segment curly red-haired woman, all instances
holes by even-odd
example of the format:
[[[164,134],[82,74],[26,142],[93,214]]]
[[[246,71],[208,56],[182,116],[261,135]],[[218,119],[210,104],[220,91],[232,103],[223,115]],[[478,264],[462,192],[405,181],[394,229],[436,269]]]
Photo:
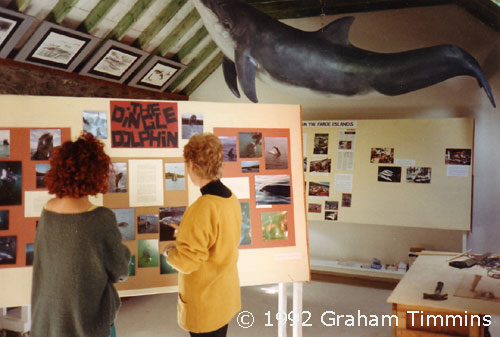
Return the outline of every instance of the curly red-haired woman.
[[[32,321],[31,336],[35,337],[86,336],[105,337],[109,335],[120,304],[119,298],[113,284],[127,279],[130,252],[126,246],[122,244],[114,213],[109,208],[93,206],[89,200],[89,196],[106,192],[111,160],[104,150],[104,144],[89,133],[83,133],[75,142],[68,141],[54,150],[50,159],[51,167],[45,178],[49,193],[57,195],[48,201],[41,215],[36,234],[32,286]]]

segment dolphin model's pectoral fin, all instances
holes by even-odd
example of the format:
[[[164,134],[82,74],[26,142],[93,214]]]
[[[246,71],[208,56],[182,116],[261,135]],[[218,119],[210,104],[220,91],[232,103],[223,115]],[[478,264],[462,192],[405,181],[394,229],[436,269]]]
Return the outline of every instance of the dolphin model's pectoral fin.
[[[323,38],[335,44],[349,45],[349,41],[348,37],[350,28],[354,20],[354,16],[348,16],[337,19],[326,26],[321,29],[317,31],[317,34]]]
[[[257,64],[253,58],[249,54],[247,50],[241,50],[237,48],[235,51],[235,56],[237,77],[241,86],[243,89],[243,91],[250,101],[257,103],[258,101],[256,93],[255,81],[257,68]]]
[[[223,56],[223,58],[222,62],[224,78],[227,85],[233,94],[238,98],[240,98],[240,95],[237,84],[237,75],[236,68],[234,62],[225,56]]]

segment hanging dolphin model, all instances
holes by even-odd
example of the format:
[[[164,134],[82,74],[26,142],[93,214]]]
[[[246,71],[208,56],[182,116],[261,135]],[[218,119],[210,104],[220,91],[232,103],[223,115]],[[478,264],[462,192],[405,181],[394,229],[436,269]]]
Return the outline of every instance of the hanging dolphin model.
[[[396,53],[379,53],[360,49],[350,44],[348,38],[349,30],[354,18],[350,16],[338,19],[317,32],[308,32],[293,28],[274,19],[239,0],[193,0],[212,38],[224,54],[222,66],[226,83],[235,96],[240,97],[237,81],[245,94],[252,102],[258,102],[255,84],[256,75],[270,76],[274,80],[288,85],[307,88],[320,93],[351,96],[376,91],[383,94],[392,96],[406,93],[430,86],[456,76],[466,75],[474,77],[485,91],[494,108],[495,102],[489,85],[477,61],[467,52],[454,45],[442,45]]]

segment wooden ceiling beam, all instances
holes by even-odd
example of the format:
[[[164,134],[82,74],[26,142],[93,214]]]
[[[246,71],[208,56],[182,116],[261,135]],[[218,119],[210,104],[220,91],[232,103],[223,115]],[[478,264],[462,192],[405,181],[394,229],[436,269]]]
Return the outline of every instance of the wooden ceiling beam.
[[[196,9],[193,8],[190,13],[185,16],[184,18],[171,32],[160,44],[157,48],[157,54],[164,56],[169,52],[171,47],[188,32],[191,28],[200,18],[200,17]]]
[[[78,28],[78,30],[87,33],[89,33],[95,29],[95,28],[108,13],[118,2],[118,0],[100,0],[98,4],[92,9],[85,19]]]
[[[175,56],[176,59],[180,62],[195,49],[195,48],[202,40],[208,36],[208,32],[205,27],[206,26],[202,26],[179,50]]]
[[[133,26],[152,4],[156,0],[138,0],[130,10],[125,15],[108,35],[105,39],[106,40],[111,38],[120,41],[128,30]]]
[[[222,62],[223,54],[222,52],[219,52],[206,66],[203,70],[198,73],[189,83],[186,87],[179,92],[182,95],[188,96],[192,94],[214,71],[219,67]]]
[[[31,0],[14,0],[13,2],[12,0],[8,6],[8,8],[19,12],[24,12],[29,5],[31,4]]]
[[[134,42],[134,45],[139,48],[144,48],[161,30],[178,12],[187,2],[189,0],[172,0],[156,17],[151,23],[140,35]]]
[[[50,21],[60,24],[71,10],[76,4],[80,0],[59,0],[57,4],[54,7],[49,15]]]

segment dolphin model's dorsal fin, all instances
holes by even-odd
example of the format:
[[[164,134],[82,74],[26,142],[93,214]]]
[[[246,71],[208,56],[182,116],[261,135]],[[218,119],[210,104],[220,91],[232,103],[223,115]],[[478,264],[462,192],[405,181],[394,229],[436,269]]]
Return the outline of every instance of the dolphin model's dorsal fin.
[[[222,64],[223,68],[223,72],[225,81],[228,86],[233,94],[238,98],[240,98],[240,94],[237,85],[237,74],[235,65],[233,61],[228,58],[224,55],[223,58]]]
[[[316,32],[320,36],[324,39],[336,44],[349,45],[349,39],[348,37],[350,28],[354,20],[354,16],[345,16],[334,21],[329,24]]]

